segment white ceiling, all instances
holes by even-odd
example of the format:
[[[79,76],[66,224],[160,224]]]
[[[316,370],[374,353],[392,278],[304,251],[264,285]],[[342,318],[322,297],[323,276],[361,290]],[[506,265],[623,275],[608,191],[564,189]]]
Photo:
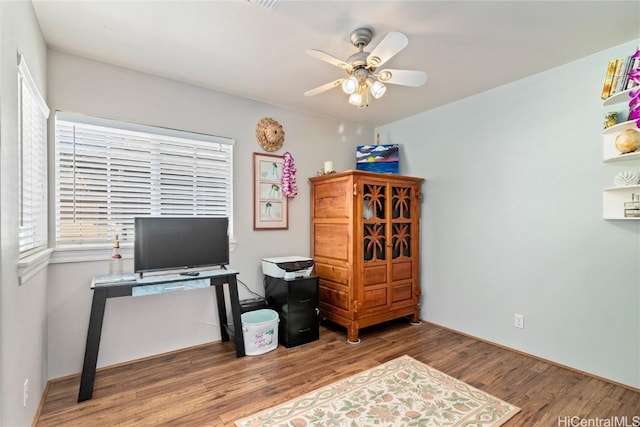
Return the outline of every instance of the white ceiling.
[[[32,1],[47,44],[52,48],[251,99],[349,121],[377,126],[458,100],[640,37],[640,1],[292,1],[258,0],[264,3],[242,1],[50,1]],[[405,32],[410,44],[383,67],[426,71],[430,79],[420,89],[390,84],[384,97],[361,109],[348,104],[347,97],[339,88],[311,97],[302,96],[305,91],[345,76],[345,71],[306,55],[305,49],[318,49],[344,60],[358,50],[348,41],[351,31],[362,26],[369,26],[375,33],[367,52],[390,31]]]

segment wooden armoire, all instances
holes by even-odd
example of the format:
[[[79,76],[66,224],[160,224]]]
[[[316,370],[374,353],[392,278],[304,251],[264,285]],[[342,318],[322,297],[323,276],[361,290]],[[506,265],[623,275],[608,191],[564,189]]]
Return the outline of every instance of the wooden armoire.
[[[322,317],[347,328],[348,342],[359,343],[359,329],[400,317],[411,316],[411,322],[419,322],[420,276],[420,211],[422,178],[354,170],[309,178],[311,189],[311,254],[315,262],[315,273],[319,278],[319,309]]]

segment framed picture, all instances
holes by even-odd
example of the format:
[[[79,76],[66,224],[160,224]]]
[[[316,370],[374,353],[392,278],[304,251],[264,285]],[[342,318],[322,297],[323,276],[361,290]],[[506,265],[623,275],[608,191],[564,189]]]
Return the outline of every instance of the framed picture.
[[[288,199],[283,195],[281,181],[283,169],[284,158],[282,156],[267,154],[253,153],[254,197],[254,230],[261,230],[288,229]]]
[[[373,172],[399,174],[399,144],[381,144],[379,145],[369,145],[357,146],[356,157],[356,169]]]

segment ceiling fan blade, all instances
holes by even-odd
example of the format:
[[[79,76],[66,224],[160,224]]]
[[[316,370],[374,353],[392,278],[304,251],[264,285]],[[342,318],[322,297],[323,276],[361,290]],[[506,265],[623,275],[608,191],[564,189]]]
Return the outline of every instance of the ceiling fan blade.
[[[350,64],[322,51],[314,49],[307,49],[306,52],[309,55],[315,58],[336,66],[349,72],[350,72],[354,69]]]
[[[303,94],[306,96],[312,96],[324,92],[341,85],[344,79],[340,79],[327,83],[323,85],[307,91]]]
[[[386,62],[402,50],[408,45],[408,38],[404,33],[398,32],[389,32],[373,50],[371,51],[366,60],[368,67],[377,68]]]
[[[380,82],[414,87],[422,86],[427,81],[427,74],[422,71],[407,70],[385,69],[376,73]]]

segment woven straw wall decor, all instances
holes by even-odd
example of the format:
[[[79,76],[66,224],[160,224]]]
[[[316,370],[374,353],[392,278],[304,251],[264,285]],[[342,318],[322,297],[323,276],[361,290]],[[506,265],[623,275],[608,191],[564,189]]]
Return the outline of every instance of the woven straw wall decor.
[[[256,135],[258,143],[265,151],[272,152],[277,150],[282,147],[285,137],[284,131],[281,125],[275,120],[269,117],[265,117],[259,121],[256,127]]]

